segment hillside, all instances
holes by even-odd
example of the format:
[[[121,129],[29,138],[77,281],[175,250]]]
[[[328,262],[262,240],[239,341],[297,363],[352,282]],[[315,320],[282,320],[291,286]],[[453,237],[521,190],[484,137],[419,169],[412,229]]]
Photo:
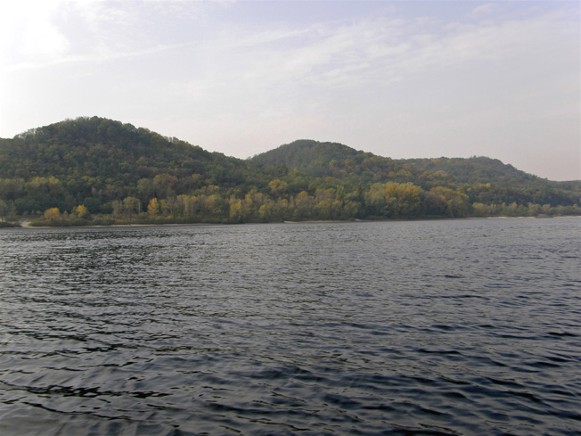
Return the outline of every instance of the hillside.
[[[216,153],[212,153],[174,138],[167,138],[146,129],[102,118],[92,117],[66,121],[30,130],[11,139],[0,139],[0,180],[0,198],[14,201],[20,213],[45,209],[52,206],[68,209],[80,203],[88,204],[94,211],[108,211],[106,203],[129,196],[141,198],[145,201],[152,197],[187,192],[197,187],[210,185],[231,186],[242,186],[248,179],[245,162]]]
[[[341,177],[347,174],[356,174],[368,179],[381,181],[397,178],[416,182],[421,181],[429,184],[429,180],[449,181],[455,183],[529,183],[543,180],[537,177],[516,169],[510,165],[505,165],[501,161],[484,157],[464,158],[410,159],[396,160],[353,149],[343,144],[305,140],[300,140],[279,147],[253,157],[250,162],[257,165],[284,165],[290,169],[296,168],[311,176],[322,176]]]
[[[329,175],[329,164],[333,162],[342,161],[349,159],[357,159],[361,153],[343,144],[327,142],[320,142],[305,139],[292,142],[253,157],[250,161],[253,163],[265,166],[274,165],[284,165],[290,168],[297,168],[303,171],[310,176],[322,176]]]
[[[353,149],[342,144],[304,140],[300,140],[277,148],[251,158],[250,163],[259,167],[271,165],[286,166],[287,170],[295,168],[312,177],[331,177],[364,185],[379,182],[413,183],[426,190],[439,186],[454,189],[460,189],[468,193],[472,201],[491,202],[515,202],[523,204],[534,203],[557,205],[577,203],[581,197],[581,182],[555,182],[546,180],[517,169],[498,160],[486,157],[419,159],[406,159],[396,160]]]
[[[434,182],[465,183],[490,183],[505,184],[542,182],[542,179],[519,170],[498,160],[485,157],[474,157],[469,159],[451,158],[425,159],[402,159],[396,160],[353,149],[343,144],[305,140],[299,140],[279,147],[253,157],[250,162],[259,166],[283,165],[289,168],[295,168],[310,176],[319,177],[343,177],[349,175],[360,175],[366,182],[391,180],[410,181],[427,186]]]
[[[497,160],[482,157],[467,159],[428,159],[396,160],[357,150],[342,144],[302,140],[284,145],[245,161],[210,152],[182,141],[116,121],[93,117],[70,120],[30,130],[11,139],[0,139],[0,222],[13,221],[24,215],[41,217],[40,222],[55,224],[150,222],[246,222],[321,219],[368,219],[471,216],[572,214],[580,212],[581,184],[551,182],[518,170]]]

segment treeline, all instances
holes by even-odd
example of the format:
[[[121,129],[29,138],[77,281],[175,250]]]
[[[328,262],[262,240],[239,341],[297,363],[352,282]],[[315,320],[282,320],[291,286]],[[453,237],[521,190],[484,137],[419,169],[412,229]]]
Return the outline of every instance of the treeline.
[[[268,184],[270,192],[263,192],[253,189],[242,197],[238,197],[214,185],[206,187],[192,194],[184,194],[162,198],[154,197],[146,201],[130,196],[112,202],[110,214],[91,214],[85,205],[77,205],[70,211],[62,211],[55,207],[47,209],[34,225],[55,225],[185,223],[249,223],[316,220],[395,219],[480,217],[503,216],[545,216],[581,214],[579,205],[561,206],[540,205],[531,203],[524,205],[515,203],[487,204],[477,202],[471,203],[468,195],[462,192],[443,187],[436,187],[426,191],[411,183],[376,183],[363,190],[348,191],[343,186],[315,188],[314,192],[304,191],[292,194],[287,183],[279,179],[272,179]]]
[[[148,223],[233,223],[320,220],[387,219],[486,216],[549,216],[581,213],[581,183],[552,182],[528,174],[490,158],[394,160],[355,150],[345,145],[304,140],[291,143],[245,161],[206,151],[179,140],[115,121],[93,117],[66,121],[26,132],[12,139],[0,139],[0,222],[4,225],[25,218],[44,225],[66,225]]]

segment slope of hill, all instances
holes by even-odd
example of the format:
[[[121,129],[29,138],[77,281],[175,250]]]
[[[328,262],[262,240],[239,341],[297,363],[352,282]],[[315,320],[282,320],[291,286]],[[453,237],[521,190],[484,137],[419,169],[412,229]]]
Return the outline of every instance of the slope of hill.
[[[422,180],[426,182],[432,178],[452,181],[456,183],[486,183],[494,181],[498,183],[528,183],[540,180],[538,177],[528,174],[498,160],[484,157],[468,158],[408,159],[396,160],[353,149],[343,144],[305,140],[298,140],[250,158],[251,163],[261,165],[286,165],[289,169],[296,168],[312,176],[328,176],[335,177],[345,175],[345,168],[350,174],[369,175],[368,179],[376,179],[383,180],[406,177],[415,182]]]
[[[0,174],[6,177],[54,176],[65,177],[72,175],[79,177],[98,177],[109,176],[126,178],[127,183],[141,177],[149,177],[162,173],[170,173],[178,177],[188,176],[197,172],[223,171],[217,177],[230,177],[234,170],[245,167],[240,160],[217,153],[212,153],[174,138],[167,138],[143,128],[136,128],[132,125],[97,117],[92,117],[66,121],[27,131],[11,140],[3,140],[0,149]]]
[[[86,203],[94,210],[100,210],[107,202],[128,196],[134,196],[145,200],[151,197],[186,192],[203,185],[240,186],[247,182],[246,165],[243,161],[216,153],[212,153],[174,138],[167,138],[145,129],[102,118],[92,117],[65,121],[28,131],[13,138],[0,140],[0,198],[14,200],[19,212],[42,210],[53,205],[67,210],[79,203]]]
[[[538,177],[517,169],[510,165],[503,163],[499,160],[486,157],[458,158],[442,158],[431,159],[411,159],[405,160],[408,164],[416,168],[419,172],[430,173],[438,173],[438,177],[452,179],[457,182],[466,183],[489,183],[493,182],[497,184],[523,184],[539,182],[543,180]]]
[[[353,149],[343,144],[302,140],[284,145],[245,161],[210,152],[174,138],[168,138],[145,129],[102,118],[94,117],[69,120],[28,131],[11,139],[0,139],[0,222],[26,215],[44,216],[44,222],[54,224],[95,222],[96,216],[103,222],[234,222],[323,219],[449,217],[466,216],[568,214],[581,212],[581,184],[552,182],[520,171],[497,160],[482,157],[467,159],[428,159],[396,160]]]
[[[329,142],[319,142],[312,140],[303,139],[292,142],[253,157],[250,161],[253,163],[266,166],[283,164],[289,168],[299,168],[307,174],[313,176],[328,175],[328,167],[330,162],[343,161],[347,159],[356,159],[361,153],[352,148],[342,144]]]
[[[472,201],[493,202],[517,202],[522,204],[535,203],[556,205],[561,204],[576,204],[581,196],[581,183],[569,182],[554,182],[526,173],[498,160],[485,157],[457,158],[415,159],[396,160],[353,149],[342,144],[300,140],[253,157],[249,162],[254,165],[286,165],[288,170],[295,168],[311,176],[338,178],[345,181],[366,185],[377,182],[414,183],[426,191],[437,186],[464,190],[470,197]]]

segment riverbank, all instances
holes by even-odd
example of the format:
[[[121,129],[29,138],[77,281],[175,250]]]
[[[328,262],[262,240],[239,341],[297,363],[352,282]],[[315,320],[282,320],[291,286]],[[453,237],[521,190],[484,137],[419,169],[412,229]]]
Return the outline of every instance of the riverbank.
[[[480,216],[458,217],[429,217],[382,219],[360,219],[338,220],[314,220],[292,221],[288,220],[272,222],[173,222],[169,220],[157,220],[149,222],[139,222],[107,221],[105,224],[101,219],[93,220],[84,220],[82,223],[78,222],[66,222],[50,223],[39,221],[35,221],[28,219],[22,219],[17,222],[0,222],[0,228],[13,228],[34,229],[68,227],[88,227],[92,228],[113,227],[136,227],[173,226],[235,225],[242,224],[315,224],[338,223],[392,222],[432,221],[443,220],[457,220],[490,219],[521,219],[525,218],[534,219],[567,218],[581,218],[581,215],[540,215],[538,216],[492,216],[484,217]]]

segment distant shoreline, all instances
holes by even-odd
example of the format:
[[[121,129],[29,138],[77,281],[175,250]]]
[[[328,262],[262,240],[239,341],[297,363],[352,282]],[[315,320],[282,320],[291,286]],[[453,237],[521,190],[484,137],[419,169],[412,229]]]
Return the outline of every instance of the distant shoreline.
[[[36,225],[32,220],[22,220],[16,223],[0,222],[0,228],[40,229],[63,228],[125,228],[169,226],[198,226],[221,225],[225,226],[238,225],[284,224],[288,225],[315,224],[354,223],[395,222],[439,221],[450,220],[503,219],[532,219],[573,218],[580,219],[581,215],[556,215],[554,216],[503,216],[481,217],[436,217],[408,219],[380,219],[326,220],[313,220],[295,221],[287,220],[280,222],[259,222],[237,223],[200,222],[190,223],[135,223],[93,224],[88,223],[81,225],[77,224],[73,225],[61,224],[63,225]]]

